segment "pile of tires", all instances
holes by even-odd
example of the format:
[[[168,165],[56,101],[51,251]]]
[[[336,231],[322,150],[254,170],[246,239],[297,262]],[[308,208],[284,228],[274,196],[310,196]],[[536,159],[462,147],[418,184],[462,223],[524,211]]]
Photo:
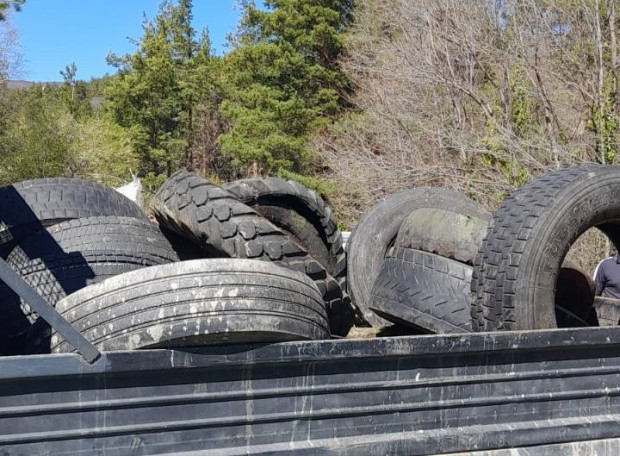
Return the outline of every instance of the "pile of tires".
[[[13,269],[47,301],[53,305],[66,296],[93,283],[99,282],[113,276],[145,267],[177,261],[178,257],[156,226],[152,225],[140,207],[114,190],[92,182],[76,179],[37,179],[0,188],[0,254]],[[51,329],[9,288],[0,282],[0,354],[48,353]]]
[[[447,189],[433,188],[418,188],[398,193],[381,201],[363,216],[348,240],[348,287],[354,302],[362,310],[365,320],[376,327],[397,324],[409,327],[412,334],[537,329],[563,327],[598,326],[593,285],[587,274],[565,261],[569,248],[582,233],[595,226],[607,235],[616,246],[620,245],[620,166],[585,165],[551,172],[523,187],[507,198],[493,215],[470,199]]]
[[[603,324],[617,324],[608,304],[595,299],[591,280],[578,268],[564,261],[571,244],[586,230],[596,226],[620,246],[620,167],[588,165],[549,173],[511,194],[494,214],[467,197],[443,188],[414,188],[388,197],[367,211],[348,238],[346,250],[332,211],[316,193],[297,183],[275,178],[243,179],[220,186],[184,170],[174,173],[151,199],[150,220],[142,209],[113,189],[78,179],[38,179],[0,188],[0,256],[88,340],[101,350],[192,347],[226,343],[261,343],[346,337],[354,325],[377,328],[398,327],[391,334],[453,333],[598,325],[597,308]],[[9,355],[73,351],[72,347],[8,287],[0,282],[0,355]]]
[[[473,328],[478,331],[507,330],[521,330],[559,327],[563,319],[569,319],[574,325],[597,324],[592,293],[580,292],[588,296],[587,301],[565,300],[574,293],[559,293],[560,276],[566,254],[575,240],[588,229],[595,227],[602,231],[616,247],[620,246],[620,166],[588,164],[577,167],[557,170],[546,174],[517,190],[504,201],[493,217],[484,240],[475,258],[471,285],[472,295],[471,310]],[[587,289],[581,278],[581,289]]]
[[[381,327],[393,323],[409,326],[417,333],[447,333],[471,331],[469,308],[469,288],[473,258],[482,239],[491,216],[482,206],[468,198],[450,190],[441,188],[417,188],[395,194],[378,203],[365,214],[352,232],[348,244],[349,292],[372,326]]]
[[[240,180],[222,187],[184,170],[174,173],[162,186],[152,200],[151,209],[160,226],[189,242],[206,257],[215,258],[247,259],[266,262],[300,273],[311,280],[319,291],[325,304],[331,335],[345,336],[353,325],[357,312],[345,290],[346,266],[341,234],[336,225],[332,212],[317,194],[295,183],[272,178]]]
[[[23,182],[0,189],[0,252],[9,265],[93,344],[103,350],[192,347],[220,343],[247,343],[330,338],[346,335],[359,315],[346,292],[346,260],[341,235],[330,209],[316,193],[296,183],[274,178],[240,180],[221,187],[183,170],[170,177],[153,198],[149,210],[156,223],[151,222],[142,209],[113,189],[78,179],[46,179]],[[0,355],[10,355],[73,351],[72,347],[9,288],[0,282]]]

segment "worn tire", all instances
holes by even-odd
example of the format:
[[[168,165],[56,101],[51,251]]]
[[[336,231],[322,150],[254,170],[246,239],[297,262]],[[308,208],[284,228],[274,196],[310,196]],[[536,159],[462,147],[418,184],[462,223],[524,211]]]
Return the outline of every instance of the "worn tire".
[[[459,333],[471,331],[471,318],[469,310],[469,291],[472,267],[428,252],[404,248],[393,248],[384,261],[373,287],[371,309],[386,319],[395,323],[404,324],[429,333]]]
[[[322,264],[328,273],[338,281],[342,288],[346,292],[346,257],[343,245],[342,235],[331,210],[317,193],[296,182],[277,178],[269,177],[267,178],[251,178],[239,180],[225,184],[222,188],[232,193],[242,202],[252,207],[258,212],[295,239],[311,256]]]
[[[270,263],[252,260],[226,259],[210,259],[189,261],[144,269],[115,277],[71,295],[57,303],[57,310],[93,344],[103,351],[182,347],[218,343],[277,342],[282,341],[329,338],[330,334],[325,307],[320,293],[313,282],[304,275]],[[52,338],[52,352],[66,352],[74,350],[57,333]]]
[[[91,251],[81,253],[75,252],[67,255],[48,257],[31,261],[26,268],[19,271],[23,278],[28,283],[48,302],[54,306],[61,299],[83,288],[120,274],[154,265],[161,264],[161,259],[148,256],[139,259],[134,255],[124,255],[117,252],[103,251]],[[11,304],[11,308],[20,308],[22,313],[21,320],[13,321],[13,329],[18,326],[14,323],[19,323],[19,329],[27,332],[26,343],[26,352],[30,354],[49,353],[49,326],[39,318],[30,308],[28,304],[15,297]]]
[[[313,280],[321,292],[326,303],[332,333],[338,335],[346,335],[354,322],[354,309],[349,298],[334,278],[327,274],[326,269],[290,237],[250,207],[242,203],[230,193],[215,185],[185,170],[181,170],[172,175],[163,185],[152,200],[152,210],[160,224],[197,243],[206,255],[232,258],[253,259],[275,262],[290,269],[304,273]]]
[[[483,218],[486,211],[473,201],[468,198],[450,190],[441,188],[417,188],[400,192],[390,196],[377,204],[367,211],[352,232],[347,245],[348,289],[354,303],[362,310],[367,321],[374,326],[382,326],[387,322],[369,310],[371,302],[371,290],[387,252],[394,243],[398,232],[403,221],[411,212],[423,208],[433,208],[449,210],[457,213],[476,214]]]
[[[7,263],[15,270],[52,305],[63,297],[91,284],[119,274],[144,267],[178,261],[178,257],[157,228],[148,221],[127,217],[94,217],[68,221],[50,227],[22,240],[7,257]],[[37,315],[7,286],[0,284],[0,307],[3,317],[0,321],[0,334],[9,339],[20,338],[37,319]]]
[[[407,325],[422,331],[433,333],[452,333],[472,331],[469,297],[472,267],[434,254],[410,249],[394,248],[385,260],[372,290],[373,302],[371,309],[389,321]],[[592,301],[589,297],[589,286],[587,278],[578,276],[573,268],[561,268],[555,312],[559,327],[575,327],[598,326],[596,315],[592,313]]]
[[[484,241],[475,259],[472,280],[472,316],[475,330],[522,330],[557,327],[554,313],[555,291],[556,280],[564,258],[572,243],[585,231],[596,226],[607,235],[616,246],[620,246],[620,228],[616,221],[620,219],[620,166],[583,165],[579,167],[554,171],[543,176],[518,190],[506,199],[494,216]]]
[[[556,282],[555,307],[555,313],[557,326],[561,328],[569,328],[593,326],[600,326],[594,304],[594,294],[595,290],[593,280],[575,265],[565,261],[559,272]]]
[[[68,220],[99,216],[126,216],[146,220],[146,216],[138,205],[111,188],[105,187],[95,182],[68,178],[50,178],[25,181],[0,188],[0,254],[6,255],[17,242],[42,228]]]
[[[202,250],[198,244],[190,240],[163,226],[160,226],[160,231],[169,243],[178,256],[180,261],[185,261],[213,257]]]
[[[125,217],[108,216],[85,218],[63,222],[47,228],[25,239],[11,253],[7,258],[7,262],[16,269],[22,269],[30,260],[50,256],[66,254],[73,252],[98,251],[115,251],[119,253],[130,255],[135,253],[139,257],[150,255],[156,258],[160,257],[162,263],[178,261],[179,257],[158,227],[147,220]]]
[[[420,250],[471,265],[486,233],[487,228],[492,215],[481,206],[473,213],[455,212],[449,209],[423,208],[413,211],[402,223],[395,242],[396,247]]]

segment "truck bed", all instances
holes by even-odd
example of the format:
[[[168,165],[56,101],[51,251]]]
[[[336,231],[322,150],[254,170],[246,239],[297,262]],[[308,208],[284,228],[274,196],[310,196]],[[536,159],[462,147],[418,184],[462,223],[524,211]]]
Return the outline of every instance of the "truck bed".
[[[284,343],[265,345],[216,347],[184,351],[156,350],[105,353],[92,365],[76,354],[0,358],[0,455],[152,455],[157,454],[218,455],[414,455],[480,451],[480,455],[508,455],[501,449],[522,448],[523,454],[581,454],[585,450],[615,453],[620,447],[620,333],[617,327],[535,331]]]

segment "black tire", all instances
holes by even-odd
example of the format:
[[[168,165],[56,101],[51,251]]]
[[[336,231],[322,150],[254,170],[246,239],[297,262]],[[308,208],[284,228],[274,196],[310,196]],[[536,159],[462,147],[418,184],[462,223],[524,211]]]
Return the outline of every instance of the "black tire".
[[[469,310],[469,291],[472,267],[428,252],[402,248],[394,248],[385,260],[381,268],[372,290],[372,301],[371,309],[386,319],[395,323],[404,324],[428,333],[459,333],[471,331],[471,318]]]
[[[26,268],[19,271],[26,281],[42,296],[51,304],[55,306],[59,300],[81,289],[117,275],[154,265],[162,264],[161,258],[156,258],[148,255],[138,259],[135,254],[125,255],[108,251],[90,251],[92,252],[73,253],[56,257],[48,257],[31,261]],[[4,323],[11,325],[10,329],[19,337],[26,332],[26,353],[31,354],[49,353],[49,339],[50,329],[47,323],[38,318],[38,315],[31,310],[27,303],[22,301],[14,294],[10,299],[5,301],[14,309],[20,309],[22,316],[18,317],[17,312],[13,310],[13,316],[17,319]],[[5,296],[11,296],[11,291],[5,288],[0,294]]]
[[[52,305],[62,298],[88,285],[122,273],[149,266],[178,261],[178,257],[156,227],[149,222],[129,217],[95,217],[68,221],[52,226],[25,239],[8,255],[7,263],[15,270]],[[14,341],[22,340],[38,317],[23,301],[4,284],[0,284],[0,307],[3,317],[0,321],[0,334]],[[36,326],[45,329],[44,324]]]
[[[396,247],[420,250],[471,265],[485,235],[492,215],[480,206],[475,214],[458,212],[446,209],[428,208],[417,209],[407,216],[401,225],[395,243]]]
[[[222,188],[232,193],[242,202],[252,207],[258,212],[295,239],[311,256],[322,264],[328,273],[338,281],[342,289],[346,292],[346,257],[343,245],[342,235],[331,210],[317,193],[294,181],[287,181],[277,178],[270,177],[266,178],[251,178],[239,180],[225,184]]]
[[[569,263],[565,263],[560,270],[556,282],[555,305],[555,314],[557,327],[562,328],[570,328],[594,326],[600,326],[594,304],[594,284],[591,278],[577,267]]]
[[[523,330],[543,328],[552,328],[557,326],[554,309],[556,280],[564,258],[572,243],[584,232],[593,227],[597,227],[607,235],[616,246],[620,246],[620,227],[617,222],[620,218],[620,166],[585,165],[575,168],[558,170],[547,174],[516,191],[504,201],[492,220],[485,239],[475,259],[472,280],[472,315],[475,330]]]
[[[47,228],[25,239],[11,253],[7,258],[7,262],[17,270],[24,268],[28,262],[34,259],[77,252],[96,251],[112,251],[128,255],[135,254],[138,258],[147,255],[157,258],[161,258],[161,263],[179,261],[179,257],[161,232],[159,227],[146,220],[127,217],[106,216],[108,217],[93,217],[67,221]]]
[[[453,191],[441,188],[418,188],[400,192],[390,196],[377,204],[367,211],[352,232],[347,244],[348,290],[354,303],[363,311],[365,319],[374,326],[382,326],[386,324],[385,320],[377,316],[368,309],[371,303],[371,290],[387,252],[394,243],[399,229],[404,219],[412,212],[421,208],[434,208],[450,210],[458,213],[477,214],[480,218],[484,218],[486,211],[473,201]]]
[[[172,175],[163,185],[152,200],[152,210],[160,224],[197,243],[207,256],[213,256],[271,261],[290,269],[304,273],[313,280],[321,292],[326,303],[330,322],[331,333],[338,335],[346,335],[354,322],[354,309],[349,298],[334,278],[328,275],[324,267],[310,256],[302,247],[277,227],[248,206],[242,203],[230,193],[207,181],[182,169]]]
[[[149,268],[118,276],[82,290],[58,302],[57,310],[92,343],[103,351],[183,347],[219,343],[273,342],[310,339],[326,339],[330,336],[325,306],[316,285],[304,275],[270,263],[250,260],[211,259],[190,261]],[[74,351],[57,333],[52,338],[52,351],[57,352]]]
[[[209,254],[203,251],[198,244],[190,240],[163,226],[159,229],[178,256],[180,261],[209,258]]]
[[[405,324],[418,330],[433,333],[447,333],[468,332],[472,330],[469,297],[472,267],[434,254],[410,249],[394,248],[384,262],[372,291],[373,301],[372,310],[378,313],[384,318],[395,323]],[[559,292],[555,312],[559,327],[575,327],[598,326],[595,313],[592,313],[592,299],[590,294],[590,285],[586,277],[574,268],[562,268],[558,284]]]
[[[51,178],[26,181],[0,188],[0,254],[6,255],[17,242],[42,228],[68,220],[99,216],[126,216],[146,220],[146,216],[139,206],[118,192],[94,182],[77,179],[61,178]]]

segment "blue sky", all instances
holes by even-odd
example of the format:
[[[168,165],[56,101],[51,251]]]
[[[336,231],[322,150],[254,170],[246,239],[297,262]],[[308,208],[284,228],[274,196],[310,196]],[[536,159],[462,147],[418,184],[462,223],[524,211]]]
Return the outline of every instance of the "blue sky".
[[[110,50],[118,55],[133,52],[136,48],[127,38],[137,39],[141,38],[141,26],[144,14],[151,20],[156,14],[161,0],[27,0],[21,12],[11,15],[10,22],[19,34],[19,41],[24,61],[21,79],[36,81],[58,81],[63,79],[59,72],[74,61],[77,67],[77,78],[85,80],[114,72],[113,68],[106,65],[105,58]],[[225,35],[234,30],[241,12],[236,8],[237,0],[194,0],[194,27],[198,30],[208,27],[213,45],[219,55],[225,52]]]

